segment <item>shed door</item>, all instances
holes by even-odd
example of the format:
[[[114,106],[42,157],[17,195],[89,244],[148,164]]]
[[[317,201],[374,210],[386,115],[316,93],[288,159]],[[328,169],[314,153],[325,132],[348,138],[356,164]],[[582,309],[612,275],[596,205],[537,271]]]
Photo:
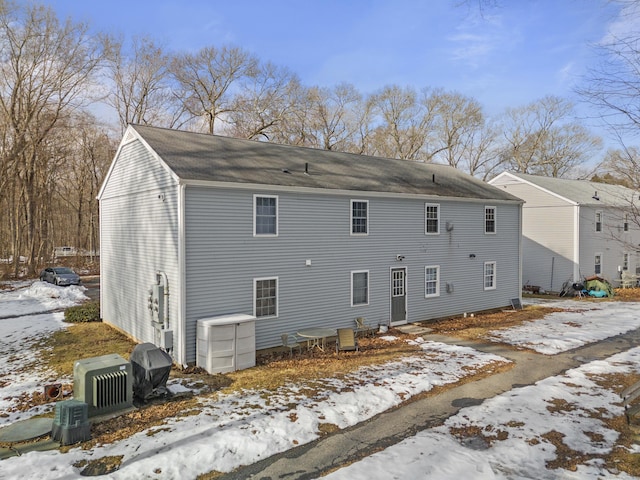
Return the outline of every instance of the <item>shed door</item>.
[[[391,270],[391,323],[393,324],[406,323],[406,268],[395,268]]]

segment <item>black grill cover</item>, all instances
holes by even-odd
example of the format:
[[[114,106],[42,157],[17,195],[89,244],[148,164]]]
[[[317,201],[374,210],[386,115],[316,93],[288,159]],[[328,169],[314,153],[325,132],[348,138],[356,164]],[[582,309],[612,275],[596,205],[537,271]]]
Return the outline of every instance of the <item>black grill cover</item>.
[[[166,384],[171,370],[172,362],[170,355],[160,349],[153,344],[149,343],[143,343],[136,346],[132,352],[130,357],[133,373],[133,393],[135,397],[141,400],[146,400],[154,396],[163,395],[167,394]]]

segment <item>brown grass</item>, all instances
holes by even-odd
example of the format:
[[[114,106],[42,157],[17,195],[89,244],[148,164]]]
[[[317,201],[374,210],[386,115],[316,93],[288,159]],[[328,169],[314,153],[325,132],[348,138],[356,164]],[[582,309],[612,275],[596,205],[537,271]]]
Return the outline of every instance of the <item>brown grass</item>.
[[[429,328],[432,328],[433,333],[456,336],[461,338],[477,340],[483,338],[490,330],[494,330],[508,328],[530,321],[542,318],[546,315],[555,312],[562,311],[562,309],[551,307],[533,305],[524,307],[522,310],[504,309],[476,314],[472,317],[466,317],[461,316],[451,317],[436,321],[428,324]]]
[[[399,339],[391,342],[377,338],[360,338],[360,352],[342,352],[338,355],[330,345],[326,352],[304,350],[290,358],[288,350],[274,349],[258,353],[256,367],[226,374],[210,375],[198,368],[172,369],[171,377],[188,381],[190,386],[201,388],[204,396],[219,392],[230,393],[246,389],[262,390],[266,395],[289,383],[307,383],[309,396],[314,394],[313,380],[330,377],[341,377],[361,367],[380,364],[413,354],[420,348],[405,341],[416,336],[404,334],[392,328],[389,333]],[[74,360],[116,352],[127,359],[135,345],[125,336],[103,323],[75,324],[53,334],[40,345],[43,362],[61,375],[72,376]],[[134,412],[92,426],[92,440],[83,444],[83,448],[91,448],[95,445],[114,442],[153,427],[161,428],[167,418],[198,413],[200,404],[195,397],[186,396],[142,406]],[[489,330],[506,328],[537,319],[561,309],[544,306],[527,306],[521,310],[504,309],[481,313],[465,318],[458,316],[425,323],[435,333],[469,339],[482,339]],[[640,460],[625,449],[635,437],[623,418],[604,420],[621,434],[618,445],[606,459],[607,464],[634,475],[640,475]],[[558,457],[549,464],[549,468],[571,468],[587,459],[576,452],[569,451],[561,438],[551,432],[546,439],[558,448]],[[618,293],[616,300],[629,301],[640,301],[640,289],[627,289]],[[466,383],[508,368],[492,366],[460,381]],[[630,378],[603,379],[619,392],[635,380],[634,379]],[[482,437],[489,443],[502,440],[504,431],[483,432]],[[45,402],[41,395],[34,394],[24,399],[24,408]],[[408,401],[439,393],[456,385],[450,385],[416,396]],[[335,426],[327,423],[322,426],[322,434],[328,434],[335,431]],[[212,472],[199,478],[213,479],[219,476],[219,472]],[[568,406],[557,404],[555,408],[562,409]]]

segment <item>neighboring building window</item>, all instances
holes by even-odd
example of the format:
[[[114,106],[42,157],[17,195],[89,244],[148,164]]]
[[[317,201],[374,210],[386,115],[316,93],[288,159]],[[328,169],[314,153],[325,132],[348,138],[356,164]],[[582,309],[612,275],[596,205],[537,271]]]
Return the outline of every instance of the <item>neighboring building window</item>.
[[[351,235],[368,235],[368,201],[364,200],[351,200]]]
[[[602,220],[603,216],[602,212],[598,211],[595,214],[595,231],[597,232],[601,232],[602,230]]]
[[[426,266],[425,269],[425,297],[434,297],[439,296],[439,266]]]
[[[254,236],[278,236],[278,197],[276,196],[254,195]]]
[[[496,207],[487,206],[485,209],[485,233],[496,233]]]
[[[600,254],[595,254],[594,261],[594,271],[596,275],[597,275],[601,274],[602,268],[602,255]]]
[[[623,264],[622,268],[626,271],[629,270],[629,253],[623,253]]]
[[[369,271],[351,271],[352,277],[352,306],[363,305],[368,305],[369,301],[369,297],[368,293],[369,289]]]
[[[278,296],[278,277],[272,278],[254,279],[254,315],[257,317],[266,317],[277,316],[278,312],[277,298]]]
[[[425,234],[439,234],[439,204],[425,204]]]
[[[496,262],[484,262],[484,290],[496,289]]]
[[[629,214],[625,212],[624,217],[623,230],[626,232],[630,231],[629,230]]]

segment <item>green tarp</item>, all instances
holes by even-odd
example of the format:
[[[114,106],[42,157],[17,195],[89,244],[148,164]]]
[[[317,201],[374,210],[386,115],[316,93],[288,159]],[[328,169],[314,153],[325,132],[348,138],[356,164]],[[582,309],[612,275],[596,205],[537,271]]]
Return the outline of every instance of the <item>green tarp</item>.
[[[593,278],[591,279],[587,279],[584,284],[585,288],[590,296],[599,297],[603,296],[614,297],[614,290],[610,283],[603,279],[599,278]]]

